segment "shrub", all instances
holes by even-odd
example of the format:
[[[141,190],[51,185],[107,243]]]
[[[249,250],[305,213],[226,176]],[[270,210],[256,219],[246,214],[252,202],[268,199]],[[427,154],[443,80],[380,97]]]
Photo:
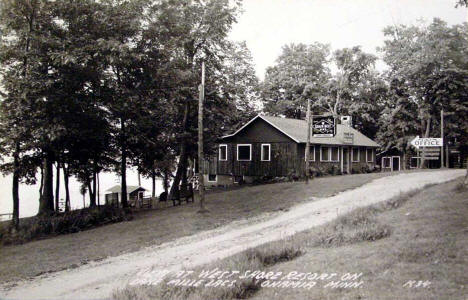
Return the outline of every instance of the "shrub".
[[[18,230],[13,230],[7,226],[0,227],[0,240],[3,245],[24,243],[31,240],[53,235],[72,233],[103,225],[105,224],[118,222],[132,219],[131,214],[127,213],[123,209],[110,206],[102,206],[99,208],[88,208],[80,210],[76,210],[65,213],[57,213],[47,216],[38,216],[22,219]]]

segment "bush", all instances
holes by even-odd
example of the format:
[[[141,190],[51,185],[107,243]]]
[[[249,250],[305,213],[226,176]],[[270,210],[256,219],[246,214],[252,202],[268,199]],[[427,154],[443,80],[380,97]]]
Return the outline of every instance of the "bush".
[[[105,224],[119,222],[129,220],[133,217],[121,208],[109,206],[102,206],[99,208],[88,208],[80,210],[76,210],[65,213],[54,214],[47,216],[37,216],[20,220],[20,226],[18,230],[13,230],[8,226],[2,226],[0,229],[0,240],[3,245],[24,243],[31,240],[53,235],[72,233],[103,225]]]

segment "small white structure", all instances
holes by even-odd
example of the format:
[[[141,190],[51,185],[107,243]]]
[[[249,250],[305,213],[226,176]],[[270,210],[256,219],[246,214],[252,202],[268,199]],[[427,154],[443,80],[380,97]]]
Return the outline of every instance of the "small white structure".
[[[146,189],[140,186],[127,186],[127,200],[130,206],[137,206],[143,199]],[[105,201],[106,205],[116,205],[120,206],[122,197],[121,192],[121,185],[115,185],[106,191],[105,197]]]

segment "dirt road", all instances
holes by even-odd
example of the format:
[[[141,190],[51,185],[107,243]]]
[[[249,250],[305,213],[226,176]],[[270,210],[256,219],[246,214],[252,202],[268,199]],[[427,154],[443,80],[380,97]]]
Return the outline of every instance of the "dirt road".
[[[113,289],[123,287],[134,279],[142,277],[146,270],[154,269],[174,271],[183,268],[190,268],[207,263],[213,260],[226,257],[252,247],[289,236],[299,231],[323,224],[357,207],[365,206],[392,198],[401,192],[405,192],[422,187],[427,184],[446,182],[464,175],[465,170],[444,170],[440,171],[401,174],[375,180],[356,189],[344,192],[332,197],[320,199],[294,207],[287,212],[283,212],[267,218],[263,217],[252,220],[232,223],[214,230],[208,231],[157,246],[146,248],[137,252],[127,254],[97,262],[93,262],[78,268],[58,272],[38,277],[32,281],[18,282],[17,286],[7,289],[3,287],[0,291],[0,298],[15,299],[99,299],[108,298]]]

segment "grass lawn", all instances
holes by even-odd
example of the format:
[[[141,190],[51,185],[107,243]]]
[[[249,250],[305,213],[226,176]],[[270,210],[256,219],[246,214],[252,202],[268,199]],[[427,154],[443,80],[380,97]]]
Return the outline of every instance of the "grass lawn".
[[[264,274],[282,274],[270,282],[308,283],[315,282],[315,286],[307,285],[269,287],[265,284],[269,278],[256,278],[238,279],[234,285],[221,287],[192,287],[176,286],[175,276],[156,286],[130,286],[123,290],[114,292],[113,298],[117,300],[141,299],[205,300],[252,299],[367,299],[371,300],[416,299],[466,299],[466,292],[468,257],[468,188],[459,189],[462,178],[458,180],[402,195],[386,202],[358,209],[322,226],[295,235],[288,239],[272,242],[196,269],[194,274],[200,274],[201,270],[239,271],[242,275],[259,270]],[[350,279],[347,274],[360,274],[357,279]],[[342,283],[355,284],[347,287]],[[333,273],[338,274],[331,279]],[[311,277],[305,279],[304,274]]]
[[[276,212],[287,209],[296,204],[306,201],[310,201],[309,197],[327,197],[342,191],[360,186],[374,179],[390,175],[390,173],[373,173],[319,178],[312,180],[308,186],[301,182],[280,183],[267,185],[249,186],[231,191],[209,193],[206,197],[206,203],[210,214],[197,214],[198,202],[183,205],[160,210],[143,211],[135,214],[135,218],[131,221],[112,224],[90,230],[34,241],[21,245],[15,245],[0,247],[0,282],[4,282],[33,277],[46,272],[51,272],[81,265],[93,260],[99,260],[109,256],[115,256],[123,253],[135,251],[143,247],[163,243],[180,237],[215,228],[233,221],[252,217],[271,212]]]
[[[461,179],[454,182],[430,187],[410,199],[400,208],[377,215],[379,223],[391,228],[391,235],[374,242],[367,241],[338,247],[306,247],[304,255],[294,260],[273,266],[270,270],[288,273],[292,271],[319,273],[362,273],[363,286],[359,288],[324,288],[327,282],[319,283],[312,289],[274,288],[263,288],[251,299],[399,299],[466,299],[468,276],[467,270],[468,262],[468,189],[463,192],[456,191],[456,185]],[[409,280],[431,282],[426,287],[406,284]],[[314,231],[302,236],[301,239],[313,239]]]

